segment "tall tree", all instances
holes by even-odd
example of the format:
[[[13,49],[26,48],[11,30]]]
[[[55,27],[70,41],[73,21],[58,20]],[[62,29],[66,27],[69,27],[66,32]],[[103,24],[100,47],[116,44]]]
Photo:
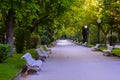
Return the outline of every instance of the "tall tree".
[[[10,52],[9,56],[13,56],[13,34],[14,36],[13,29],[15,27],[24,27],[24,29],[30,30],[31,34],[39,25],[45,25],[50,26],[48,25],[53,23],[53,19],[64,13],[70,6],[71,5],[73,0],[28,0],[30,1],[26,0],[1,0],[0,3],[0,13],[2,13],[3,24],[4,23],[6,24],[4,25],[6,28],[8,42],[11,46],[11,54]],[[50,29],[49,26],[48,28]]]
[[[117,27],[119,24],[119,8],[118,10],[120,2],[117,0],[103,0],[102,2],[102,6],[101,4],[99,8],[101,8],[101,13],[100,13],[102,20],[102,24],[101,29],[104,34],[104,42],[106,46],[107,40],[107,35],[111,30],[111,35],[112,33],[113,28]]]
[[[6,0],[8,1],[1,1],[0,4],[1,6],[0,7],[2,15],[2,17],[4,21],[3,21],[5,24],[7,36],[7,41],[10,45],[11,46],[11,50],[9,54],[9,56],[13,56],[13,38],[14,32],[13,34],[14,20],[14,14],[13,3],[15,3],[11,0],[11,1]]]

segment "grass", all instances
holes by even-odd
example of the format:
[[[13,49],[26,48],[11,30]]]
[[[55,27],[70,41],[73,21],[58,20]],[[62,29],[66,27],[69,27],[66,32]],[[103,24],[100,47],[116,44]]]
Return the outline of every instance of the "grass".
[[[30,49],[32,50],[27,50],[20,54],[14,53],[14,56],[13,57],[9,57],[4,63],[0,63],[0,80],[11,80],[20,70],[21,69],[25,66],[25,60],[21,59],[21,58],[24,54],[26,52],[30,52],[35,59],[36,55],[35,49]]]
[[[87,44],[87,47],[93,47],[95,45],[89,44]]]
[[[13,78],[15,74],[17,74],[23,66],[25,64],[23,60],[22,61],[21,56],[24,54],[14,54],[14,56],[7,59],[7,61],[3,63],[0,63],[0,80],[9,80]]]
[[[108,48],[106,47],[100,47],[99,49],[100,51],[105,50]]]
[[[116,48],[112,50],[112,54],[118,56],[120,56],[120,48]]]
[[[112,50],[112,54],[118,56],[120,56],[120,48],[115,48]],[[100,51],[108,49],[105,47],[100,47],[99,49]]]

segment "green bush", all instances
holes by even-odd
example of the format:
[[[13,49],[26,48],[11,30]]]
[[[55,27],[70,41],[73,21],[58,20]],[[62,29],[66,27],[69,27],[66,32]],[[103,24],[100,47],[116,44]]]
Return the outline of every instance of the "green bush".
[[[28,52],[32,55],[33,58],[37,58],[37,56],[38,56],[36,51],[33,47],[33,49],[27,49],[23,52],[24,54]]]
[[[98,25],[91,24],[89,28],[89,35],[88,39],[90,43],[90,44],[94,44],[95,45],[98,41]],[[100,43],[103,43],[104,41],[104,35],[100,29],[99,36]]]
[[[24,35],[25,30],[22,28],[16,28],[15,31],[15,44],[17,53],[22,53],[22,52],[24,49],[25,34]]]
[[[25,33],[25,47],[26,49],[30,49],[32,47],[31,42],[32,42],[31,39],[31,34],[29,30],[26,30]]]
[[[110,36],[108,36],[108,40],[110,42],[108,43],[113,43],[109,45],[112,45],[114,46],[116,44],[117,40],[117,36],[115,35]],[[112,42],[111,42],[111,38],[112,36]]]
[[[89,40],[90,38],[90,43],[92,44],[96,44],[96,43],[98,39],[96,32],[97,34],[98,30],[97,32],[97,26],[92,24],[91,23],[89,30],[90,28]]]
[[[8,44],[0,44],[0,63],[4,62],[7,58],[8,54],[8,53],[10,50],[10,45]]]
[[[32,45],[31,43],[32,47],[32,48],[36,48],[36,46],[40,43],[40,39],[39,35],[33,35],[32,34],[31,39]]]
[[[12,57],[8,57],[6,61],[4,63],[0,63],[0,80],[15,80],[13,79],[15,75],[19,72],[20,72],[21,69],[24,68],[25,63],[24,59],[21,59],[21,56],[23,56],[23,54],[18,54],[15,52],[14,51],[14,56]]]
[[[118,33],[118,39],[120,43],[120,29]]]
[[[41,38],[41,44],[44,45],[46,44],[50,44],[50,40],[47,36],[43,35]]]
[[[120,48],[115,48],[112,50],[112,54],[118,56],[120,56]]]

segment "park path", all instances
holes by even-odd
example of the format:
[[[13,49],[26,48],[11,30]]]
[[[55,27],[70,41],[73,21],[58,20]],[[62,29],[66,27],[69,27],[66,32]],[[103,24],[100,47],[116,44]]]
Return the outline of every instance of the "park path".
[[[95,52],[91,51],[91,48],[88,48],[76,45],[70,45],[62,46],[64,45],[60,45],[52,48],[52,54],[50,54],[50,56],[44,63],[43,61],[42,69],[43,70],[36,74],[33,74],[27,76],[27,77],[22,80],[120,80],[120,58],[115,57],[111,57],[103,56],[101,52]]]

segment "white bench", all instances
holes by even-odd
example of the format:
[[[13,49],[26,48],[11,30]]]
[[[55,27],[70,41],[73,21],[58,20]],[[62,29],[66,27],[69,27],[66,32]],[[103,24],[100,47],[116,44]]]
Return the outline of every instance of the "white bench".
[[[93,51],[99,50],[98,49],[100,45],[101,44],[97,44],[93,47],[92,48]]]
[[[107,50],[103,50],[103,54],[104,56],[108,56],[112,55],[112,52],[113,46],[111,46],[107,45]]]
[[[51,48],[48,48],[47,45],[44,45],[44,46],[46,50],[47,52],[48,50],[48,53],[52,54],[50,53],[52,53]]]
[[[37,48],[36,50],[39,57],[49,58],[48,57],[48,53],[43,50],[42,47],[41,48]]]
[[[27,72],[31,69],[37,71],[37,72],[41,70],[42,61],[40,60],[36,60],[32,58],[31,54],[27,52],[27,53],[22,56],[22,57],[20,58],[25,59],[27,68],[26,73],[27,75]]]
[[[84,46],[88,45],[87,44],[87,42],[85,42],[81,45]]]
[[[48,55],[50,52],[50,51],[43,49],[46,47],[41,46],[40,48],[43,53],[47,54],[48,58],[50,56]]]

